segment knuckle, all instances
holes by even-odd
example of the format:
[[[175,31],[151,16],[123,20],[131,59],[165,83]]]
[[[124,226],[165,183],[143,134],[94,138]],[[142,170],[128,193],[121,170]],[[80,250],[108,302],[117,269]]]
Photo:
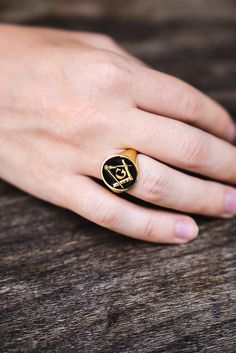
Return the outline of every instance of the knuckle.
[[[117,208],[113,207],[106,207],[103,203],[99,203],[94,211],[94,216],[95,222],[107,228],[113,228],[116,226],[118,217],[118,212]]]
[[[107,44],[113,44],[111,45],[115,44],[115,42],[109,35],[105,34],[96,34],[96,39],[97,39],[101,42],[103,42]]]
[[[196,200],[196,207],[197,211],[201,213],[202,214],[211,214],[212,208],[213,210],[214,212],[212,213],[215,213],[215,211],[218,207],[217,201],[212,205],[211,202],[207,196],[208,196],[207,192],[203,195],[199,195],[199,196]],[[212,206],[211,208],[211,204]]]
[[[125,83],[127,83],[127,80],[129,72],[126,69],[122,58],[119,58],[116,54],[110,53],[105,53],[101,52],[97,57],[96,65],[99,78],[98,82],[99,84],[99,89],[103,88],[110,91],[121,87],[123,88]]]
[[[156,241],[156,237],[157,238],[154,225],[153,218],[150,216],[147,220],[144,226],[144,231],[143,235],[145,239],[145,240],[153,242],[154,241]]]
[[[157,201],[164,197],[168,188],[168,180],[167,176],[163,171],[159,170],[159,173],[154,173],[153,170],[148,170],[146,175],[144,178],[142,188],[143,191],[148,200],[152,202]]]
[[[203,187],[202,191],[198,196],[196,199],[195,204],[196,209],[198,213],[209,215],[219,215],[221,214],[223,209],[224,209],[224,191],[219,188],[218,185],[212,184],[212,182],[206,183]]]
[[[197,118],[197,117],[199,110],[199,101],[197,93],[196,95],[191,89],[188,93],[184,94],[179,104],[180,110],[180,114],[186,116],[190,122],[191,120],[192,124]]]
[[[31,153],[28,161],[29,165],[31,165],[35,168],[32,168],[32,171],[33,177],[39,179],[46,176],[48,181],[52,180],[55,176],[55,173],[52,165],[47,158],[46,158],[39,153],[33,150],[31,150]]]
[[[113,47],[117,46],[117,45],[114,39],[108,35],[107,34],[92,32],[85,32],[81,33],[81,32],[78,34],[79,38],[86,39],[84,40],[88,39],[95,45],[99,45],[104,46],[104,50],[106,48]]]
[[[192,168],[196,168],[200,166],[201,165],[204,158],[205,152],[205,142],[203,137],[199,135],[194,134],[194,136],[189,136],[187,140],[182,145],[182,156],[183,164],[188,167]]]

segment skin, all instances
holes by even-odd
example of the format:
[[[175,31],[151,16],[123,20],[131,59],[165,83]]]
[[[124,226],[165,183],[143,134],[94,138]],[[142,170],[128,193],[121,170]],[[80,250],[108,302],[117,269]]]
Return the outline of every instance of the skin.
[[[152,242],[181,244],[196,238],[198,231],[196,223],[187,213],[192,213],[220,217],[233,217],[236,213],[236,189],[224,183],[236,183],[236,149],[232,144],[236,134],[234,123],[225,109],[204,94],[180,80],[152,69],[127,53],[107,36],[90,33],[73,32],[0,25],[0,66],[1,70],[0,91],[0,177],[16,186],[37,197],[62,207],[67,208],[100,225],[124,235]],[[139,206],[112,193],[95,180],[100,178],[100,168],[105,158],[126,148],[135,148],[139,153],[137,159],[140,173],[138,181],[129,192],[133,197],[150,202],[150,207]],[[165,210],[151,206],[163,206]],[[212,178],[207,180],[201,176]]]

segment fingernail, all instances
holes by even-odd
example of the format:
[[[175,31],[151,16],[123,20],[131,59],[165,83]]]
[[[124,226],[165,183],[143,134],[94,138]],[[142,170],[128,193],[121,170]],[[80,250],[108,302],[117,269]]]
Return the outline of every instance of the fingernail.
[[[224,212],[224,216],[228,215],[236,215],[236,191],[227,191],[225,195],[225,201]]]
[[[197,236],[199,229],[195,222],[190,220],[178,220],[176,223],[175,229],[176,233],[176,238],[178,242],[186,242],[186,241],[194,239]]]
[[[235,124],[231,124],[226,131],[225,136],[226,139],[232,142],[234,142],[236,138],[236,128]]]

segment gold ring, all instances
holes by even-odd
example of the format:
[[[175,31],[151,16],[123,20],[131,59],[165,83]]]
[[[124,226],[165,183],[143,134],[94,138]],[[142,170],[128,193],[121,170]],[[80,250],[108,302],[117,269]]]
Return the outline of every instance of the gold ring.
[[[127,149],[115,155],[108,157],[103,163],[101,169],[101,176],[103,181],[108,188],[115,193],[121,193],[125,192],[131,188],[135,183],[137,179],[138,175],[138,168],[136,162],[137,155],[137,151],[133,149]]]

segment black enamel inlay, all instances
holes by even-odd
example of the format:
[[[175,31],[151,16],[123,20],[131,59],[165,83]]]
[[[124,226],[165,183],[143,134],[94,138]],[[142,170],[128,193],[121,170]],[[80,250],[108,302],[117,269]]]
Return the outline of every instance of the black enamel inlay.
[[[109,159],[104,163],[102,168],[102,172],[104,179],[108,185],[120,192],[125,191],[131,187],[135,183],[137,176],[137,170],[135,164],[131,160],[124,156],[114,156]]]

